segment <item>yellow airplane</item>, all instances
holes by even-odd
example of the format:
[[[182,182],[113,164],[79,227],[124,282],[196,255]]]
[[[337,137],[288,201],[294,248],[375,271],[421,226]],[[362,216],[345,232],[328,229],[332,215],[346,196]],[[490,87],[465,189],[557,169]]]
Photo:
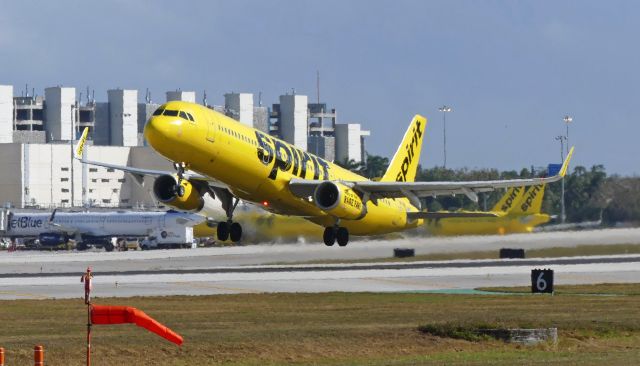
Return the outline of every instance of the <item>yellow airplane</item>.
[[[533,231],[534,227],[550,221],[550,215],[540,213],[543,199],[545,186],[541,184],[532,186],[526,190],[522,187],[511,187],[490,212],[466,211],[454,211],[453,213],[460,212],[469,214],[468,216],[435,218],[425,220],[426,229],[430,234],[438,236],[457,235],[486,235],[516,233],[525,233]],[[472,217],[473,212],[479,215],[476,217]]]
[[[567,157],[558,175],[546,178],[459,182],[414,182],[427,121],[423,116],[415,115],[387,171],[380,181],[371,181],[279,139],[247,126],[204,106],[189,102],[171,101],[159,107],[145,125],[144,134],[146,140],[157,152],[173,162],[177,172],[157,171],[83,160],[82,155],[88,131],[85,129],[74,154],[75,158],[89,164],[123,170],[131,174],[141,182],[144,175],[156,176],[153,191],[158,200],[179,210],[206,213],[208,204],[214,197],[221,201],[228,220],[217,223],[217,233],[220,240],[240,241],[242,234],[242,226],[233,220],[233,213],[240,199],[274,213],[302,217],[324,227],[323,240],[329,247],[337,241],[340,246],[347,245],[350,235],[374,235],[401,231],[419,226],[432,213],[421,211],[420,197],[463,194],[477,201],[477,193],[516,186],[526,186],[553,182],[563,178],[572,152]]]

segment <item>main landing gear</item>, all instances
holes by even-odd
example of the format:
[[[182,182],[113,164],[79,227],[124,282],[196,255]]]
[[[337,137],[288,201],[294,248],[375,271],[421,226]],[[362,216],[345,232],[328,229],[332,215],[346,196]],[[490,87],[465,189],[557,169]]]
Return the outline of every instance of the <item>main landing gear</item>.
[[[324,241],[325,245],[329,246],[333,246],[337,240],[339,246],[343,247],[347,245],[349,240],[349,234],[348,229],[344,227],[340,227],[336,225],[332,227],[326,227],[323,236]]]
[[[237,222],[233,222],[230,220],[228,221],[223,221],[218,223],[217,228],[217,236],[219,240],[224,241],[229,239],[233,242],[239,242],[242,236],[242,229],[241,225]]]
[[[217,236],[219,241],[225,241],[229,239],[234,243],[240,241],[242,237],[242,226],[237,222],[233,222],[233,213],[239,202],[239,199],[233,196],[227,189],[213,188],[216,195],[222,202],[222,206],[226,213],[227,217],[227,221],[222,221],[217,224]]]

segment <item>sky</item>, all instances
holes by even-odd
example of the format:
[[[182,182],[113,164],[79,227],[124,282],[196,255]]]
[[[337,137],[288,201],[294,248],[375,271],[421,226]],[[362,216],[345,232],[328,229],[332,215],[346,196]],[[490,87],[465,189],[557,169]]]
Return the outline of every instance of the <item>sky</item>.
[[[338,110],[338,123],[358,122],[372,132],[366,141],[368,153],[392,157],[413,115],[422,114],[429,119],[420,163],[427,167],[443,165],[443,115],[437,108],[445,104],[453,108],[447,115],[447,167],[517,169],[560,162],[560,146],[555,137],[566,133],[563,116],[572,115],[568,142],[576,147],[572,166],[603,164],[609,174],[640,175],[640,124],[640,43],[636,40],[640,30],[640,1],[449,1],[298,0],[168,1],[27,1],[5,1],[0,16],[0,84],[12,84],[18,96],[27,84],[41,95],[45,87],[59,85],[76,87],[79,94],[88,86],[96,91],[96,100],[106,100],[107,88],[138,88],[141,102],[148,87],[155,101],[163,102],[165,90],[195,90],[199,101],[206,89],[209,104],[224,105],[224,92],[248,92],[261,95],[265,105],[279,102],[277,96],[294,91],[316,101],[316,72],[320,73],[320,99]]]

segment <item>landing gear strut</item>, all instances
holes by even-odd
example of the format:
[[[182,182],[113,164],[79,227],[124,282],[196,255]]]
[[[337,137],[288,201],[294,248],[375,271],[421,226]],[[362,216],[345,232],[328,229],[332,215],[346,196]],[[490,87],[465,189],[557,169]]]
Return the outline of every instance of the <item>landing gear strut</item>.
[[[340,227],[336,225],[332,227],[326,227],[323,236],[324,243],[328,246],[333,246],[336,241],[338,242],[338,245],[343,247],[347,245],[349,240],[349,234],[348,229],[344,227]]]
[[[183,197],[185,193],[185,188],[181,185],[183,178],[184,180],[184,175],[186,164],[183,162],[179,163],[174,163],[174,168],[176,169],[177,173],[177,182],[174,188],[175,194],[179,197]]]
[[[227,221],[219,222],[217,226],[217,236],[219,240],[224,241],[229,239],[233,242],[237,242],[241,240],[242,236],[242,226],[237,222],[233,222],[233,213],[239,202],[239,199],[235,197],[226,189],[213,188],[216,196],[221,200],[223,209],[225,210],[227,217]]]

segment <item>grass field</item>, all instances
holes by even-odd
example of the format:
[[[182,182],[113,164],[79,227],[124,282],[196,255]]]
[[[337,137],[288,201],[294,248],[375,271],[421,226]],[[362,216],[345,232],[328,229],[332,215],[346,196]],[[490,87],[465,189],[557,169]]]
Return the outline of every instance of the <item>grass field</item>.
[[[558,287],[558,295],[457,295],[402,293],[249,294],[189,297],[159,297],[116,299],[97,299],[94,303],[126,305],[138,307],[184,336],[185,344],[180,348],[134,325],[93,326],[93,365],[268,365],[285,364],[308,365],[382,365],[453,364],[500,365],[525,364],[565,365],[637,364],[640,357],[640,284],[633,285]],[[84,363],[86,309],[79,300],[30,300],[0,301],[0,345],[6,349],[8,365],[32,365],[32,349],[35,344],[45,345],[47,365],[79,365]],[[498,327],[558,327],[560,343],[532,346],[521,346],[494,340],[470,341],[433,336],[417,331],[420,325],[448,323],[465,325],[488,324]]]

